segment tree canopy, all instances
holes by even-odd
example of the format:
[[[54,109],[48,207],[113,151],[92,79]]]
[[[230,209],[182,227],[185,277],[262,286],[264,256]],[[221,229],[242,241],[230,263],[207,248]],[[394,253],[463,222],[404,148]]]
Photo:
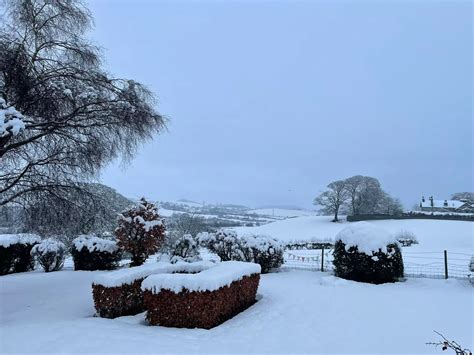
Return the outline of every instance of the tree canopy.
[[[42,196],[50,196],[70,202],[71,191],[81,191],[83,182],[93,180],[103,167],[118,157],[128,159],[133,155],[139,144],[165,128],[165,119],[154,109],[155,97],[145,86],[133,80],[117,78],[103,70],[98,48],[87,41],[85,34],[92,24],[90,12],[80,0],[5,0],[0,30],[0,206],[12,203],[27,205],[32,198],[37,199]]]

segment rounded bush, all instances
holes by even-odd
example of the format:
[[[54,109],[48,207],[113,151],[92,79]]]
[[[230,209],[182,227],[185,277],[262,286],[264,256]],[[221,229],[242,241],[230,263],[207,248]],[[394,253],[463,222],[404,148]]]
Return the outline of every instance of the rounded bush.
[[[278,240],[269,236],[259,235],[251,235],[249,236],[245,236],[241,238],[242,242],[241,243],[243,247],[242,253],[245,257],[245,261],[257,263],[261,266],[261,273],[267,273],[274,269],[278,268],[283,264],[284,260],[283,256],[284,250],[283,244]]]
[[[231,261],[229,260],[251,262],[260,264],[262,273],[267,273],[274,269],[279,268],[283,263],[283,256],[284,248],[282,243],[276,239],[267,236],[259,235],[238,236],[236,232],[231,230],[222,230],[215,233],[201,233],[198,237],[200,244],[219,256],[222,261]]]
[[[118,267],[118,264],[121,259],[121,252],[115,241],[103,239],[93,236],[84,235],[73,240],[71,252],[74,262],[74,266],[75,270],[87,270],[91,271],[96,270],[112,270]]]
[[[195,238],[193,238],[191,234],[184,234],[179,238],[175,241],[171,248],[171,263],[175,263],[179,261],[189,262],[193,262],[201,260],[199,255],[199,251],[198,244]]]
[[[0,275],[4,275],[10,273],[22,272],[29,271],[34,269],[34,261],[30,254],[32,247],[40,241],[40,237],[34,234],[4,234],[0,236]]]
[[[62,269],[64,264],[66,253],[66,249],[65,245],[61,242],[53,239],[45,239],[40,243],[36,245],[32,248],[31,253],[32,257],[42,266],[45,272],[57,271]]]
[[[334,257],[334,267],[335,275],[345,279],[376,284],[394,282],[403,276],[404,269],[401,251],[399,245],[389,233],[366,222],[357,222],[344,229],[337,235],[333,253]]]

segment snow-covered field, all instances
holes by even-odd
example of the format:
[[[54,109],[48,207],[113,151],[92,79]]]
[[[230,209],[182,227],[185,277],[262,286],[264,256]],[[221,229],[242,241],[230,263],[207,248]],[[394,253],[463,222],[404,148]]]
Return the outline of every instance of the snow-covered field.
[[[91,292],[91,279],[102,272],[61,271],[51,273],[33,272],[0,277],[0,353],[107,353],[284,353],[434,353],[434,349],[424,343],[438,339],[432,330],[437,330],[464,345],[472,348],[473,287],[467,281],[451,280],[409,279],[405,282],[377,286],[342,280],[326,273],[301,271],[292,271],[263,275],[258,292],[259,301],[246,311],[212,330],[178,329],[147,326],[143,314],[110,320],[95,317]]]
[[[380,220],[368,222],[385,229],[392,233],[403,231],[413,232],[421,244],[412,248],[425,248],[442,250],[448,247],[456,249],[469,250],[474,250],[474,223],[465,221],[454,221],[412,219],[408,220]],[[284,241],[303,239],[333,239],[336,234],[350,223],[344,220],[338,223],[331,222],[331,217],[323,216],[301,216],[303,217],[291,218],[256,227],[239,227],[233,228],[240,234],[263,234],[275,237]]]
[[[247,211],[247,214],[255,214],[265,216],[280,217],[287,218],[316,215],[314,211],[295,209],[273,208],[265,208],[261,209],[254,209]]]
[[[419,242],[418,244],[402,248],[403,256],[407,274],[413,276],[444,277],[444,250],[447,250],[450,276],[466,277],[471,273],[468,268],[471,256],[474,255],[474,223],[467,221],[455,221],[408,219],[406,220],[385,220],[369,221],[374,225],[385,229],[395,235],[403,231],[413,233]],[[344,221],[337,223],[331,222],[331,218],[326,216],[302,216],[304,217],[291,218],[257,227],[239,227],[233,228],[240,234],[262,234],[272,236],[287,242],[294,240],[314,239],[323,240],[333,240],[336,234],[351,223]],[[288,264],[304,268],[320,267],[320,257],[321,251],[310,251],[291,251],[292,255],[312,257],[316,260],[303,263],[298,261],[289,260]],[[330,261],[330,255],[327,256],[326,261]]]

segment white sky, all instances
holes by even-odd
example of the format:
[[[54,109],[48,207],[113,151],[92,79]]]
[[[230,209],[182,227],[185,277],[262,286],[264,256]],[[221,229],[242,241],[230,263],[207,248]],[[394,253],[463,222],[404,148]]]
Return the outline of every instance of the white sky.
[[[148,85],[158,96],[158,110],[170,119],[169,130],[142,147],[133,161],[125,170],[114,165],[104,172],[102,181],[128,196],[168,200],[186,198],[198,201],[240,203],[253,206],[272,205],[294,205],[310,207],[314,196],[331,181],[357,174],[377,176],[385,189],[411,207],[423,194],[442,199],[457,191],[473,190],[472,51],[472,3],[468,1],[202,1],[146,1],[88,0],[97,24],[91,38],[103,47],[106,66],[116,76],[135,79]]]

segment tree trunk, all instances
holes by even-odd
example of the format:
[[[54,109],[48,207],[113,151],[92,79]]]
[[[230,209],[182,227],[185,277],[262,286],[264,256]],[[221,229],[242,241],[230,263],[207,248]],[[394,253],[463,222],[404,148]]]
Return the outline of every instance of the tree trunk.
[[[335,211],[335,213],[334,217],[333,222],[338,222],[339,221],[338,218],[338,207]]]

